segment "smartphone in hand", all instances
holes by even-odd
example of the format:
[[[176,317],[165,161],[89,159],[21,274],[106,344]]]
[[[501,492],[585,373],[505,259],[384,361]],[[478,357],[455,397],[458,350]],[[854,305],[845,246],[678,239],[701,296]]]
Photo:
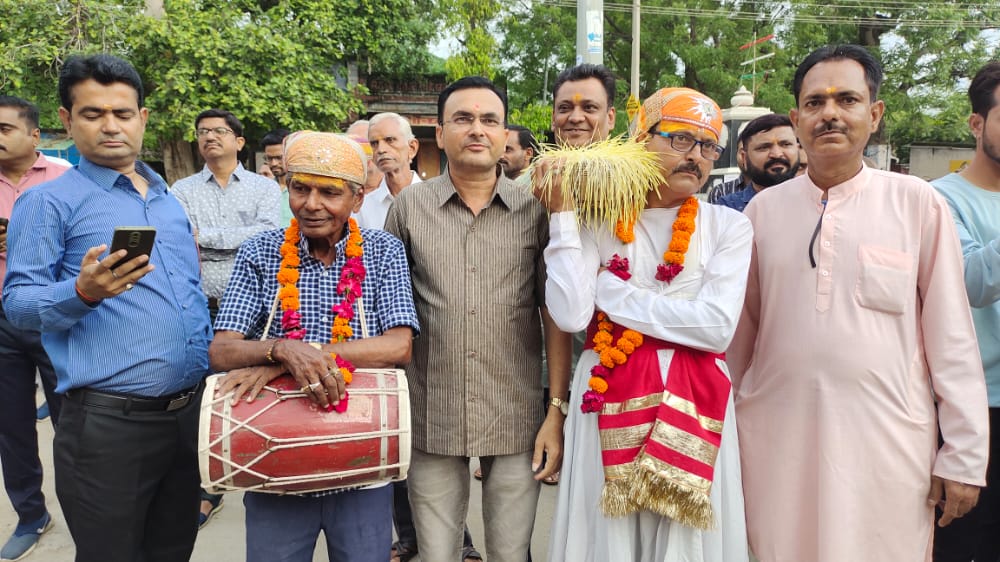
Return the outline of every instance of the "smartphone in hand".
[[[127,262],[141,255],[147,255],[151,256],[155,239],[156,231],[154,227],[142,226],[136,227],[116,227],[114,233],[110,253],[114,253],[123,249],[128,250],[126,256],[113,265],[110,269],[115,269]]]

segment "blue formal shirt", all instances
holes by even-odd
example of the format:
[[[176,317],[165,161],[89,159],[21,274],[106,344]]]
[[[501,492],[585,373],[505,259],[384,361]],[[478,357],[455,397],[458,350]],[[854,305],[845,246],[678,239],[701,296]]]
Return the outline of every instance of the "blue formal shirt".
[[[10,221],[8,243],[11,250],[3,293],[3,308],[10,322],[19,328],[39,330],[58,377],[57,392],[83,387],[149,397],[167,396],[197,384],[209,372],[207,351],[211,335],[206,299],[201,290],[198,257],[190,223],[177,200],[169,192],[163,179],[142,162],[136,162],[136,171],[150,184],[144,200],[127,176],[81,158],[81,163],[56,179],[33,188],[17,199]],[[88,248],[111,243],[115,226],[155,226],[156,242],[150,259],[155,269],[138,281],[133,289],[89,307],[76,294],[75,283]]]
[[[224,294],[215,324],[215,331],[233,331],[243,334],[249,339],[260,339],[279,288],[276,277],[281,263],[280,248],[284,238],[284,229],[276,229],[255,235],[242,244],[236,255],[233,273]],[[370,338],[379,335],[393,327],[410,326],[416,336],[419,332],[419,323],[413,299],[408,263],[402,243],[392,235],[380,230],[361,229],[363,244],[363,263],[367,271],[362,284],[362,299]],[[336,258],[329,267],[309,254],[307,239],[303,236],[299,244],[301,260],[299,271],[300,312],[306,333],[304,341],[323,343],[330,341],[332,324],[335,316],[330,307],[343,301],[336,290],[346,258],[344,252],[347,240],[343,238],[336,244]],[[283,338],[280,305],[268,333],[269,338]],[[362,336],[357,303],[354,317],[350,322],[356,340]]]
[[[741,190],[720,197],[715,203],[720,205],[742,212],[751,200],[757,193],[752,184]]]

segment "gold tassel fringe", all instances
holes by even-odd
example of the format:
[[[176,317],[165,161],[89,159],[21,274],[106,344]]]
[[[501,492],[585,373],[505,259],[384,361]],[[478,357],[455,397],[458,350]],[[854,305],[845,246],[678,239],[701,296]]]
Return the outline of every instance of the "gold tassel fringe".
[[[598,226],[603,223],[613,231],[619,219],[632,225],[645,205],[648,193],[664,182],[659,165],[659,155],[645,150],[645,143],[633,141],[622,135],[581,147],[543,146],[540,155],[528,169],[530,175],[540,164],[560,161],[561,189],[563,197],[573,197],[576,205],[578,218],[585,224]],[[547,172],[540,180],[540,190],[543,196],[547,196],[552,188],[554,169],[550,166]]]
[[[608,517],[621,517],[645,509],[669,518],[688,526],[705,530],[715,529],[714,512],[708,495],[688,488],[682,485],[659,476],[652,472],[641,468],[634,468],[628,477],[606,481],[602,491],[601,504],[602,512]]]

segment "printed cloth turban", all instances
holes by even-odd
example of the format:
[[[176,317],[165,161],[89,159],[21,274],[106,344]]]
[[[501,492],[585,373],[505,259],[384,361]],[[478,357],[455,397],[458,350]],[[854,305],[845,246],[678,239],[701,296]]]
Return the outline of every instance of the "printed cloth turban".
[[[661,89],[647,98],[642,105],[641,111],[637,114],[630,127],[633,136],[639,136],[660,122],[660,129],[665,132],[679,129],[678,125],[703,129],[715,136],[717,142],[724,144],[726,140],[726,129],[723,122],[721,109],[712,99],[697,91],[687,88],[672,87]]]
[[[363,149],[358,143],[344,135],[324,132],[300,131],[286,137],[284,144],[284,161],[286,169],[293,177],[298,174],[305,174],[348,181],[360,185],[364,185],[367,171],[367,158]]]

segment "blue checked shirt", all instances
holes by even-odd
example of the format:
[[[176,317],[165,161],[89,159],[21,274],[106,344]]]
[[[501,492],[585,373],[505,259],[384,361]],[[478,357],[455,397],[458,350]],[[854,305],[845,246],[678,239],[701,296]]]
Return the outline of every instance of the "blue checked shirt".
[[[8,240],[11,250],[3,293],[3,308],[10,322],[21,329],[42,330],[42,341],[58,376],[57,393],[81,387],[148,397],[167,396],[196,385],[209,372],[207,351],[211,336],[206,300],[201,290],[197,250],[188,218],[160,176],[142,162],[136,162],[136,170],[150,185],[144,200],[127,176],[84,160],[55,180],[33,187],[17,200],[10,219]],[[80,300],[74,289],[81,262],[89,248],[111,243],[115,226],[154,226],[157,232],[151,262],[156,268],[137,282],[135,288],[90,307]]]
[[[260,339],[279,288],[276,277],[280,267],[280,246],[284,238],[284,228],[257,234],[242,244],[236,255],[233,272],[223,297],[215,324],[215,331],[233,331],[243,334],[249,339]],[[362,229],[363,247],[363,263],[367,271],[361,287],[369,338],[397,326],[411,326],[415,337],[419,332],[419,324],[413,299],[408,264],[402,243],[392,235],[381,231]],[[334,316],[331,306],[343,300],[335,291],[346,259],[344,252],[347,240],[346,236],[336,244],[336,258],[330,267],[308,254],[308,239],[303,237],[299,245],[301,260],[299,271],[300,312],[306,333],[305,342],[329,343]],[[269,330],[268,338],[283,338],[280,305]],[[354,332],[352,339],[360,339],[362,335],[358,307],[355,303],[355,315],[350,324]],[[330,490],[307,494],[312,498],[340,493],[347,490]],[[378,484],[367,488],[381,487],[385,484]]]
[[[242,244],[236,255],[233,272],[223,297],[214,327],[216,331],[233,331],[243,334],[249,339],[260,339],[279,287],[276,277],[280,267],[280,247],[284,237],[284,229],[275,229],[255,235]],[[409,326],[418,334],[419,324],[413,299],[408,264],[402,243],[392,235],[382,231],[362,229],[363,247],[363,263],[367,271],[362,286],[362,297],[370,338],[394,327]],[[300,243],[301,263],[299,269],[300,312],[306,333],[304,342],[330,342],[332,324],[335,316],[330,307],[343,301],[335,291],[345,262],[346,236],[336,244],[337,257],[329,268],[308,253],[308,239],[303,237]],[[279,306],[267,338],[285,337],[281,325],[281,311]],[[350,324],[354,331],[353,340],[362,337],[359,314],[355,314]]]

